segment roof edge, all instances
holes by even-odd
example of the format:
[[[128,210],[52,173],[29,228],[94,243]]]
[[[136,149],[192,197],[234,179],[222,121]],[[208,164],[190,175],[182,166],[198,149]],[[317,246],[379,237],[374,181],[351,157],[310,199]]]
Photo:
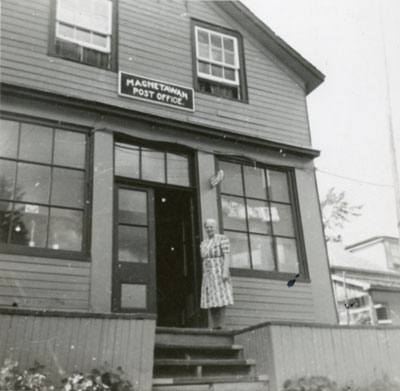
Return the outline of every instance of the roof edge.
[[[262,21],[248,8],[238,0],[232,1],[217,0],[216,3],[226,12],[240,23],[253,34],[256,39],[269,50],[289,68],[303,80],[305,81],[307,95],[320,85],[325,80],[325,75],[307,60],[280,37]],[[243,16],[248,19],[249,24],[243,20]]]
[[[380,242],[384,240],[394,240],[398,241],[399,239],[395,237],[391,236],[383,235],[381,236],[374,236],[352,244],[347,246],[345,246],[345,250],[349,250],[366,245],[371,245],[375,243]]]

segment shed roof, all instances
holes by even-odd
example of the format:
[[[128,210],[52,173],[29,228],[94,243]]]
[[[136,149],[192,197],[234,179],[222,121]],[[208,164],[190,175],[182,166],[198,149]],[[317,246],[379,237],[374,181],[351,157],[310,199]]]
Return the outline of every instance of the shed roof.
[[[302,56],[282,39],[243,4],[239,1],[216,1],[217,4],[228,14],[251,33],[256,39],[270,51],[290,69],[300,77],[305,83],[307,95],[323,82],[325,77],[324,74]]]

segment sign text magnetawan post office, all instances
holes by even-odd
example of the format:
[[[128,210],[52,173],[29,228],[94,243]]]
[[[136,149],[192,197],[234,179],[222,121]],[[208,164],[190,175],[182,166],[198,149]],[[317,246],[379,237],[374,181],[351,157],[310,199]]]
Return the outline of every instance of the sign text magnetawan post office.
[[[172,84],[119,71],[119,95],[136,99],[139,99],[191,111],[194,111],[194,93],[193,89]]]

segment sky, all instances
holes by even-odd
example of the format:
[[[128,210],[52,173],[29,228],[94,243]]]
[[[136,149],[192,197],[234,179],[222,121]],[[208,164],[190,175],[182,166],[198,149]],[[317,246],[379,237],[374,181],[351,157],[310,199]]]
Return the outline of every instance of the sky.
[[[321,151],[321,156],[315,160],[320,198],[324,197],[330,187],[345,192],[347,201],[353,205],[363,205],[362,216],[350,219],[343,231],[343,243],[347,245],[375,236],[385,235],[399,237],[396,225],[396,207],[390,157],[390,147],[388,125],[388,111],[391,106],[398,170],[400,171],[400,0],[242,0],[244,4],[251,10],[279,36],[327,76],[324,83],[311,93],[307,99],[313,147]],[[386,54],[389,83],[389,96],[386,87],[384,46]]]

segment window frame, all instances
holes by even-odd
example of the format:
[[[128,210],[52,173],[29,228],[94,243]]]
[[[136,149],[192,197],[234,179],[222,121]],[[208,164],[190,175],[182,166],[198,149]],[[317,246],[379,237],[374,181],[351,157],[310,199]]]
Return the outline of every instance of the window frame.
[[[373,305],[376,319],[376,323],[379,325],[391,324],[394,322],[393,321],[390,315],[391,315],[389,306],[387,302],[378,302]],[[387,317],[387,319],[379,319],[378,316],[378,309],[382,309],[383,307],[386,311]]]
[[[237,164],[241,166],[247,166],[284,172],[287,174],[289,195],[289,200],[291,207],[293,221],[294,237],[296,240],[296,246],[299,268],[298,272],[300,275],[296,280],[302,282],[312,282],[309,275],[308,264],[305,249],[304,236],[302,226],[297,190],[296,176],[293,168],[285,166],[276,166],[257,162],[253,164],[238,158],[237,159],[220,155],[215,155],[215,168],[217,173],[219,169],[219,162],[222,161],[229,163]],[[230,266],[230,271],[232,276],[284,280],[288,280],[294,278],[296,272],[289,272],[271,271],[248,268],[239,268]],[[221,232],[224,232],[223,214],[222,207],[222,195],[221,186],[218,184],[217,189],[218,215],[219,225]],[[243,199],[254,199],[251,197],[246,197],[244,189]],[[265,199],[266,202],[276,202]],[[245,233],[249,235],[248,228]],[[272,232],[270,237],[275,237]],[[275,266],[277,260],[274,259]]]
[[[82,65],[96,68],[105,71],[114,72],[118,72],[118,0],[111,0],[111,33],[109,40],[110,49],[108,52],[100,49],[101,48],[95,46],[83,45],[75,41],[57,37],[58,22],[57,19],[57,0],[51,0],[50,5],[50,9],[48,41],[48,50],[47,52],[48,56],[58,58],[67,61],[71,61]],[[57,40],[68,42],[79,46],[83,48],[96,51],[103,54],[108,54],[110,57],[110,64],[109,68],[106,68],[90,64],[80,61],[64,57],[56,53],[56,44]]]
[[[21,124],[25,123],[42,126],[50,127],[56,129],[77,132],[86,136],[85,163],[84,169],[81,170],[85,172],[84,190],[84,204],[82,208],[83,215],[82,226],[82,251],[65,250],[61,249],[57,250],[49,248],[24,246],[10,243],[0,243],[0,254],[24,255],[33,257],[54,258],[73,260],[87,262],[91,261],[90,251],[91,247],[91,228],[92,206],[92,195],[93,161],[92,162],[93,146],[93,139],[90,128],[69,123],[50,120],[29,116],[0,111],[0,118],[6,120],[19,122],[19,132],[21,132]],[[50,167],[58,166],[51,163],[39,163],[39,165]],[[38,164],[35,162],[26,160],[21,160],[30,164]],[[5,159],[11,161],[22,162],[17,159]],[[52,204],[46,204],[49,209]],[[60,209],[69,209],[68,207],[62,208]],[[14,199],[9,201],[13,203]],[[52,152],[54,152],[54,144]]]
[[[218,98],[249,104],[246,76],[246,72],[243,38],[240,32],[224,27],[205,22],[191,17],[191,35],[192,57],[192,69],[194,90],[197,92]],[[202,77],[198,75],[197,38],[197,29],[205,30],[234,39],[237,51],[236,55],[237,67],[238,83],[236,84],[220,78],[209,75]],[[238,87],[239,91],[239,98],[233,98],[225,97],[201,90],[200,87],[199,79],[216,83],[223,86],[232,87]],[[209,58],[207,61],[212,62]],[[219,65],[224,66],[221,62]]]

